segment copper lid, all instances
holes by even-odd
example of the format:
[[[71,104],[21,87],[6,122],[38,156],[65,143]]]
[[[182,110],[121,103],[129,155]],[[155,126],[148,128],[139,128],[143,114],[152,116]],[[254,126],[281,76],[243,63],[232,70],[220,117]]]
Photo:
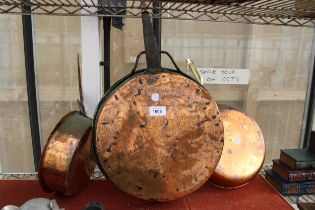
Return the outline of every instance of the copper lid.
[[[239,187],[245,184],[259,172],[263,164],[265,155],[265,146],[262,133],[258,125],[253,119],[243,112],[234,108],[222,105],[219,106],[224,127],[224,146],[222,155],[218,165],[209,181],[212,183],[220,187],[229,188]]]

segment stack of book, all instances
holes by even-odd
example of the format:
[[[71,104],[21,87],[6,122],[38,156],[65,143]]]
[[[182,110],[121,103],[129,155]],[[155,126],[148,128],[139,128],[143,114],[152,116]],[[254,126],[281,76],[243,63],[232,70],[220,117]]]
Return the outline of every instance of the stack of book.
[[[273,164],[272,169],[266,170],[266,174],[265,178],[274,186],[274,188],[284,195],[303,194],[315,193],[315,152],[308,149],[282,149],[280,155],[280,159],[273,160]]]

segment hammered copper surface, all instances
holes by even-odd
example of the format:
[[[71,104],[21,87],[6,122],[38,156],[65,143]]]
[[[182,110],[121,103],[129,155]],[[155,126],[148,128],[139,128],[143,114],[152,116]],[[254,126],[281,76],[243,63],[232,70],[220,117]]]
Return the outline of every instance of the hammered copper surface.
[[[96,145],[97,153],[101,166],[112,181],[122,190],[141,199],[163,201],[175,199],[193,192],[205,183],[213,172],[220,158],[223,147],[223,126],[216,103],[202,86],[191,80],[179,74],[165,72],[153,74],[141,74],[130,79],[114,91],[100,107],[96,116]],[[166,116],[151,116],[149,110],[151,106],[166,106]]]
[[[259,127],[253,119],[246,114],[233,108],[219,105],[219,107],[221,114],[221,118],[224,125],[224,146],[221,158],[217,167],[210,180],[214,185],[226,188],[232,188],[239,187],[245,184],[259,172],[263,164],[265,155],[265,146],[262,133]]]
[[[56,191],[68,195],[73,195],[79,192],[88,181],[96,165],[91,147],[92,143],[92,121],[79,113],[80,112],[71,112],[60,121],[52,132],[47,142],[42,154],[39,175],[39,180],[42,187],[45,191]]]

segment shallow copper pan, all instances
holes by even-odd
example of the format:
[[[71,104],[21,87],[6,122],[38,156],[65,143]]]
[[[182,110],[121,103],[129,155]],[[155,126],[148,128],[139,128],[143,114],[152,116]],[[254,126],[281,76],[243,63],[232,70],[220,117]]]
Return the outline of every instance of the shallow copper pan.
[[[136,197],[147,200],[155,200],[162,201],[173,200],[186,195],[196,190],[206,182],[213,172],[220,158],[223,147],[223,126],[217,105],[205,88],[179,70],[161,68],[153,71],[146,69],[132,73],[117,83],[110,89],[99,103],[94,120],[94,144],[97,155],[97,161],[100,169],[122,190]],[[151,109],[164,107],[164,111],[155,113]]]
[[[242,186],[249,182],[260,170],[263,164],[265,155],[265,148],[264,139],[261,131],[254,119],[249,116],[244,112],[226,105],[219,105],[220,112],[224,127],[224,145],[222,154],[219,163],[210,179],[210,182],[217,186],[225,188],[234,188]]]
[[[48,139],[41,157],[39,172],[38,176],[39,178],[39,182],[43,190],[47,192],[52,192],[56,191],[66,195],[73,195],[78,193],[88,181],[96,165],[91,145],[92,135],[92,120],[88,118],[84,115],[77,111],[73,111],[64,116],[52,131]]]

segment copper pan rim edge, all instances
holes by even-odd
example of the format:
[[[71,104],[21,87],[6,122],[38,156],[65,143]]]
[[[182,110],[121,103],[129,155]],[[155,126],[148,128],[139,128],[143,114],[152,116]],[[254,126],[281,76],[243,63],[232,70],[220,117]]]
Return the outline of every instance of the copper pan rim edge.
[[[40,163],[38,171],[38,180],[41,187],[44,191],[48,193],[53,193],[57,191],[49,188],[45,182],[44,178],[42,177],[42,173],[43,169],[46,169],[43,166],[43,162],[46,156],[46,152],[47,148],[50,143],[51,139],[53,135],[60,126],[68,119],[73,115],[76,113],[81,113],[78,111],[72,111],[63,116],[51,132],[49,136],[43,149],[43,151],[40,159]]]
[[[208,181],[210,184],[216,187],[223,189],[231,190],[236,189],[243,187],[249,183],[253,178],[259,174],[259,172],[263,166],[266,156],[266,146],[265,142],[264,137],[261,130],[259,125],[258,124],[254,119],[254,118],[249,115],[246,111],[227,104],[221,103],[223,104],[217,104],[217,105],[221,114],[222,112],[223,114],[224,110],[233,110],[239,112],[243,114],[251,120],[256,126],[261,134],[262,141],[264,142],[264,153],[261,164],[258,170],[252,176],[252,177],[247,180],[239,185],[231,186],[223,185],[217,184],[219,183],[213,183],[216,181],[212,181],[210,176]]]
[[[123,188],[121,188],[117,185],[111,181],[110,177],[106,174],[101,163],[100,159],[98,155],[98,149],[96,145],[97,143],[97,125],[99,120],[99,116],[102,110],[102,107],[106,104],[107,100],[111,95],[115,93],[115,91],[127,81],[128,81],[134,77],[137,77],[134,75],[130,76],[129,74],[129,77],[123,78],[119,85],[115,86],[113,89],[109,89],[109,91],[105,93],[105,94],[99,102],[94,113],[93,124],[93,138],[92,143],[94,152],[96,159],[97,164],[102,173],[104,174],[106,178],[118,188],[124,192],[125,193],[134,197],[137,197],[133,195],[130,195],[132,194],[126,192]],[[205,87],[201,85],[197,82],[189,77],[187,77],[198,84],[200,88],[205,89],[205,90],[209,95],[213,100],[212,96],[209,92]],[[221,113],[218,105],[215,102],[215,106],[221,116]],[[204,185],[208,180],[206,178],[204,181],[197,189]],[[168,200],[158,200],[156,201],[163,202]],[[164,71],[161,71],[153,73],[156,74]],[[176,198],[171,200],[176,200],[180,198],[180,197]],[[145,200],[147,199],[140,198],[138,197],[136,198]],[[220,156],[222,155],[222,151],[221,150]],[[177,72],[173,72],[175,73],[179,74]],[[135,74],[138,75],[140,74]]]

